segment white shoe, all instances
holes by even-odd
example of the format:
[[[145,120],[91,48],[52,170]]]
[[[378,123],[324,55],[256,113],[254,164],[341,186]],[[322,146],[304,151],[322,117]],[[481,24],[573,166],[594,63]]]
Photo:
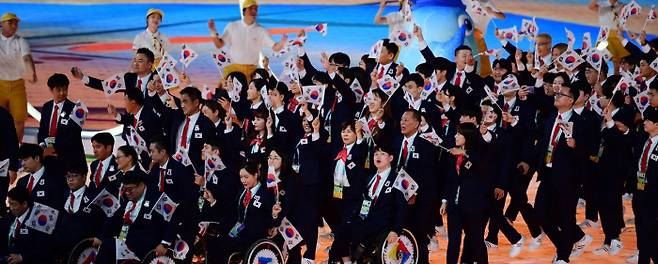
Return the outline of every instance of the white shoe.
[[[315,262],[316,261],[307,258],[303,258],[301,263],[304,264],[314,264]]]
[[[486,240],[484,240],[485,246],[486,246],[488,250],[496,250],[498,249],[498,245],[490,242]]]
[[[437,239],[435,238],[437,237],[434,237],[430,239],[430,242],[427,247],[428,247],[428,250],[434,252],[439,250],[439,244]]]
[[[529,244],[528,245],[528,249],[532,251],[537,249],[540,247],[545,236],[545,233],[542,232],[541,234],[536,237],[532,238]]]
[[[636,253],[626,258],[626,262],[629,263],[638,263],[639,259],[639,256],[636,250]]]
[[[579,198],[577,206],[577,208],[584,208],[586,205],[586,201],[584,200],[585,199]]]
[[[600,225],[599,223],[588,219],[586,219],[580,223],[579,226],[580,227],[583,229],[591,228],[598,229]]]
[[[558,264],[567,264],[569,263],[563,260],[558,260],[553,263]]]
[[[570,257],[576,257],[582,255],[586,248],[588,246],[592,243],[593,239],[590,235],[586,234],[583,238],[574,244]]]
[[[614,256],[618,254],[623,247],[623,245],[621,241],[617,239],[612,239],[611,241],[609,254]]]
[[[593,254],[599,256],[604,255],[608,255],[610,251],[610,246],[607,244],[603,244],[602,246],[593,250],[592,251]]]
[[[629,193],[625,193],[622,197],[624,201],[627,201],[632,200],[633,196],[633,194]]]
[[[517,243],[513,244],[510,250],[509,255],[510,257],[514,257],[518,256],[521,252],[525,244],[526,239],[524,238],[526,237],[521,237],[521,238]]]
[[[449,239],[448,238],[447,232],[445,226],[446,225],[441,225],[443,226],[435,226],[435,236],[437,236],[445,240]]]

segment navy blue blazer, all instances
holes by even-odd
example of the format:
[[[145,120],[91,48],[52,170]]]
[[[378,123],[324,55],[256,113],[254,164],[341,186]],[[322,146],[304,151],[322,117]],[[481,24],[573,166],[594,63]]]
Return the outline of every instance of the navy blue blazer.
[[[66,99],[60,112],[58,119],[57,128],[54,147],[58,158],[64,164],[77,164],[84,167],[86,164],[84,149],[82,143],[81,134],[82,128],[76,123],[70,119],[70,115],[75,105],[72,101]],[[37,137],[38,143],[43,143],[49,134],[50,126],[54,104],[53,100],[50,100],[43,105],[42,110],[42,117],[40,121],[39,130]]]

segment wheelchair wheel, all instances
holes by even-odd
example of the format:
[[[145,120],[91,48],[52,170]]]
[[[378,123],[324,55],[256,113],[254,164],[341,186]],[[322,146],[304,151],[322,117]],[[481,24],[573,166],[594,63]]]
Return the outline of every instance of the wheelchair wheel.
[[[81,241],[74,246],[72,250],[66,263],[71,264],[87,264],[92,263],[96,261],[96,256],[98,252],[98,248],[94,247],[92,244],[93,238],[89,238]]]
[[[399,239],[397,243],[389,245],[385,240],[385,239],[377,249],[377,255],[381,263],[386,264],[416,264],[418,261],[418,244],[415,238],[411,232],[407,229],[403,229],[402,234],[399,235]]]
[[[146,255],[142,260],[142,263],[147,264],[178,264],[181,262],[173,258],[173,251],[169,249],[168,248],[166,256],[156,256],[156,254],[155,250],[152,250],[148,253]]]
[[[267,263],[272,264],[284,264],[285,262],[283,255],[281,251],[277,245],[273,242],[266,239],[256,241],[245,253],[246,258],[242,263],[249,264]]]

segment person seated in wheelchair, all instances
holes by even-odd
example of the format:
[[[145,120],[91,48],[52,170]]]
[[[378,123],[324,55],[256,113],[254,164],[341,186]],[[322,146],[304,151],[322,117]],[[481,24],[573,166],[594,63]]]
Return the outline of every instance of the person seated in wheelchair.
[[[155,250],[157,256],[164,256],[176,240],[176,229],[179,217],[175,208],[169,212],[170,216],[166,218],[161,210],[156,210],[162,194],[156,189],[147,187],[146,174],[139,170],[133,170],[125,173],[122,181],[123,185],[122,189],[126,199],[121,201],[121,206],[109,220],[105,221],[97,237],[93,239],[93,246],[100,247],[95,263],[116,263],[117,240],[123,240],[128,250],[133,252],[139,258],[144,258],[150,251]]]
[[[91,238],[96,236],[105,220],[106,216],[98,206],[91,204],[96,195],[92,190],[85,185],[87,177],[87,167],[78,165],[69,165],[66,174],[66,183],[69,189],[66,194],[66,202],[62,205],[64,210],[59,212],[58,222],[55,231],[56,244],[59,257],[66,260],[76,244],[83,240]]]
[[[248,248],[257,240],[267,238],[269,229],[272,225],[272,210],[274,203],[274,198],[271,191],[268,191],[266,187],[261,185],[260,176],[260,166],[256,161],[248,160],[240,171],[240,180],[244,188],[232,203],[221,206],[215,204],[216,200],[213,196],[212,191],[206,189],[204,196],[208,202],[212,205],[211,207],[215,214],[222,217],[219,224],[220,235],[214,238],[212,237],[207,238],[207,259],[208,263],[227,263],[232,253],[242,251]]]
[[[395,157],[392,149],[388,146],[376,145],[373,161],[377,171],[367,179],[368,184],[363,191],[363,199],[359,210],[354,211],[344,230],[337,230],[335,237],[336,253],[341,257],[344,263],[349,263],[353,261],[358,261],[366,250],[379,241],[375,241],[382,233],[387,234],[386,243],[395,243],[402,232],[406,215],[407,203],[402,192],[392,186],[398,174],[391,169],[391,163]]]

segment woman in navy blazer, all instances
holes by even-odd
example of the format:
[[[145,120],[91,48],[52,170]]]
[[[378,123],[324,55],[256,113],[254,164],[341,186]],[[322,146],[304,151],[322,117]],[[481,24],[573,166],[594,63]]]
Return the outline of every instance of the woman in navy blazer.
[[[473,123],[465,123],[460,125],[455,136],[455,147],[450,152],[453,166],[448,166],[449,170],[445,192],[440,210],[442,214],[448,213],[448,234],[449,238],[446,261],[448,264],[458,263],[460,244],[461,246],[462,230],[465,235],[461,263],[488,263],[487,250],[484,243],[484,230],[487,218],[486,210],[492,195],[490,185],[490,181],[485,177],[489,174],[486,163],[486,158],[483,152],[481,136],[478,128]]]

